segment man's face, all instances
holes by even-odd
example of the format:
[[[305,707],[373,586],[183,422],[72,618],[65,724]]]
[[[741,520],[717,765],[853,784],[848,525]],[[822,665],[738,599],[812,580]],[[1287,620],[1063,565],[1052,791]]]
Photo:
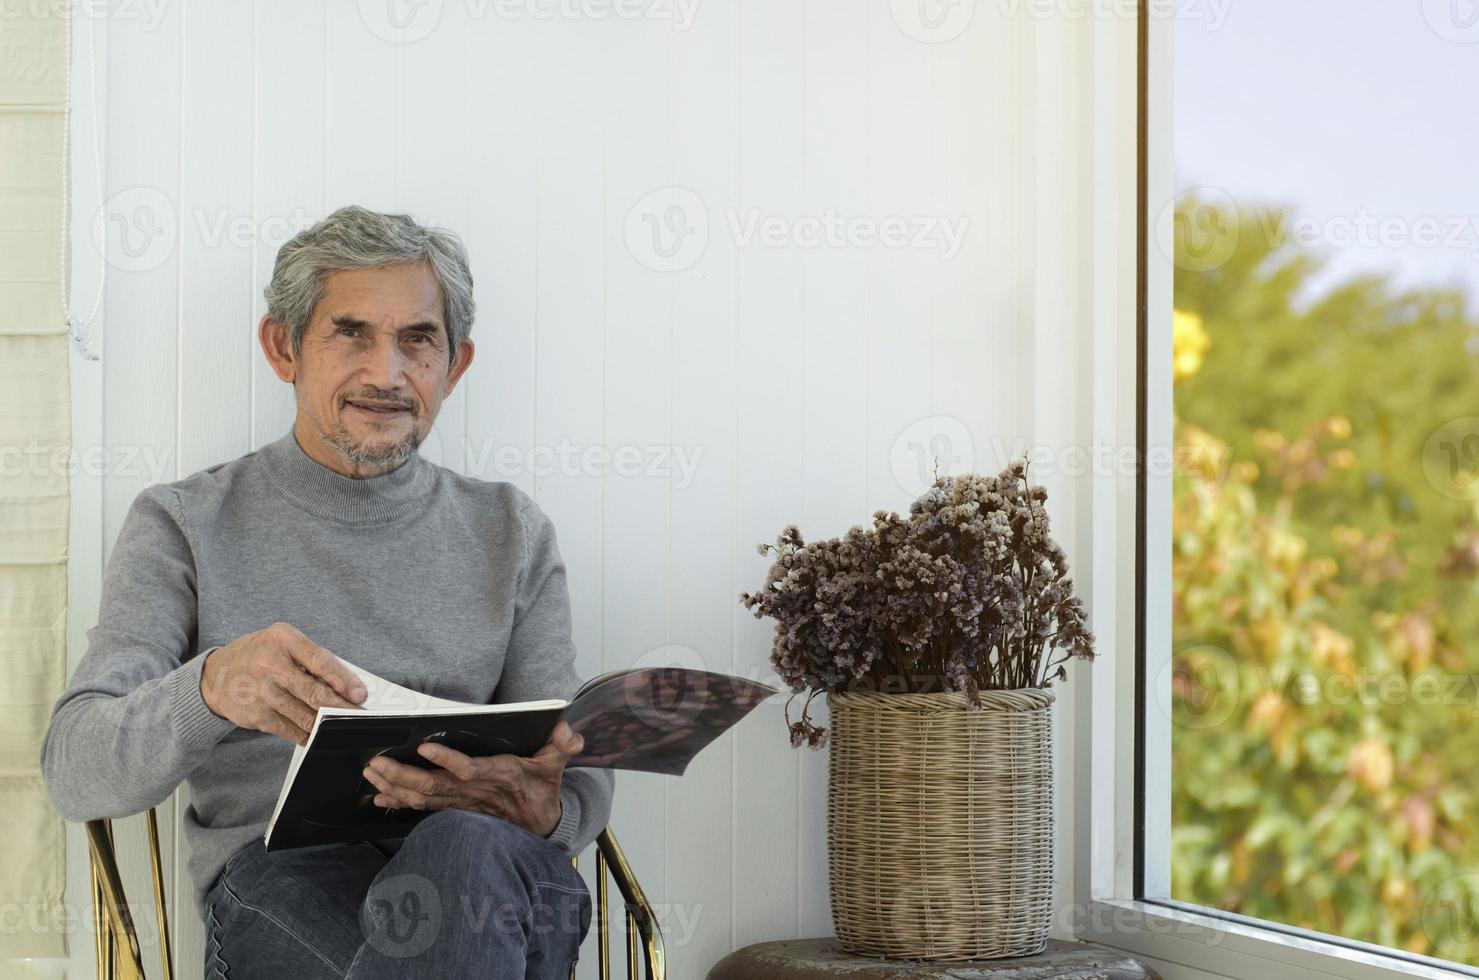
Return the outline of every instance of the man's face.
[[[441,288],[429,267],[421,262],[330,273],[305,332],[293,374],[299,417],[295,430],[308,455],[344,474],[360,477],[390,471],[405,462],[428,434],[441,406],[472,359],[472,343],[465,340],[453,363],[445,328]]]

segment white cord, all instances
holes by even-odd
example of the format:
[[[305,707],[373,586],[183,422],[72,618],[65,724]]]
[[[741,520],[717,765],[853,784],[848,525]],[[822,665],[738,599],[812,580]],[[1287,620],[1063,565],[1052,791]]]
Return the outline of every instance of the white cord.
[[[65,93],[63,126],[62,221],[60,264],[61,299],[70,335],[80,355],[87,360],[96,361],[101,358],[91,345],[91,329],[96,320],[104,297],[107,269],[105,227],[98,227],[95,240],[100,246],[101,260],[97,292],[90,311],[84,320],[71,312],[69,255],[70,227],[70,130],[72,99],[72,24],[75,16],[74,5],[67,4]],[[97,106],[97,73],[95,51],[96,30],[89,17],[87,50],[88,51],[90,102],[96,185],[98,201],[97,220],[100,226],[105,220],[103,201],[103,172],[99,122]]]

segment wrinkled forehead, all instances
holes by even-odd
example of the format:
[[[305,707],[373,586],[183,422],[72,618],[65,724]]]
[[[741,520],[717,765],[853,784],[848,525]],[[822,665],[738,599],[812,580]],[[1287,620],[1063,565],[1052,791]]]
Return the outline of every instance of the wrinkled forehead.
[[[325,277],[322,291],[313,313],[312,321],[326,323],[348,320],[376,328],[397,329],[415,325],[433,324],[440,328],[442,338],[446,337],[443,294],[439,283],[429,265],[421,262],[334,271]]]

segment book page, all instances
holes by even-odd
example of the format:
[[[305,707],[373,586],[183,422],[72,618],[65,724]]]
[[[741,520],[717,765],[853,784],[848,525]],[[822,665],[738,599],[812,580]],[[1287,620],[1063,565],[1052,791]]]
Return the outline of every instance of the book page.
[[[697,753],[768,697],[784,692],[771,684],[730,675],[678,667],[648,667],[606,673],[585,684],[562,717],[585,740],[581,753],[567,763],[573,767],[618,768],[680,776]]]
[[[457,708],[468,707],[469,703],[441,698],[404,687],[344,660],[344,665],[361,680],[367,691],[366,699],[358,706],[358,710],[369,710],[420,711],[435,708]]]

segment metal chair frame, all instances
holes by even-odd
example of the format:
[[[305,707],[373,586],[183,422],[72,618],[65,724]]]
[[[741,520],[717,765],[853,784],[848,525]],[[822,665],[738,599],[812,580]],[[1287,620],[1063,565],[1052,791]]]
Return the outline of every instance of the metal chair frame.
[[[645,967],[645,980],[666,980],[666,960],[661,928],[609,825],[596,840],[596,897],[594,915],[596,920],[598,971],[603,980],[611,979],[608,876],[615,881],[624,905],[628,980],[637,980],[639,958]],[[85,823],[90,853],[99,980],[146,980],[143,957],[116,858],[111,820],[95,820]],[[174,980],[170,935],[167,924],[162,862],[156,813],[153,807],[145,813],[163,980]]]

